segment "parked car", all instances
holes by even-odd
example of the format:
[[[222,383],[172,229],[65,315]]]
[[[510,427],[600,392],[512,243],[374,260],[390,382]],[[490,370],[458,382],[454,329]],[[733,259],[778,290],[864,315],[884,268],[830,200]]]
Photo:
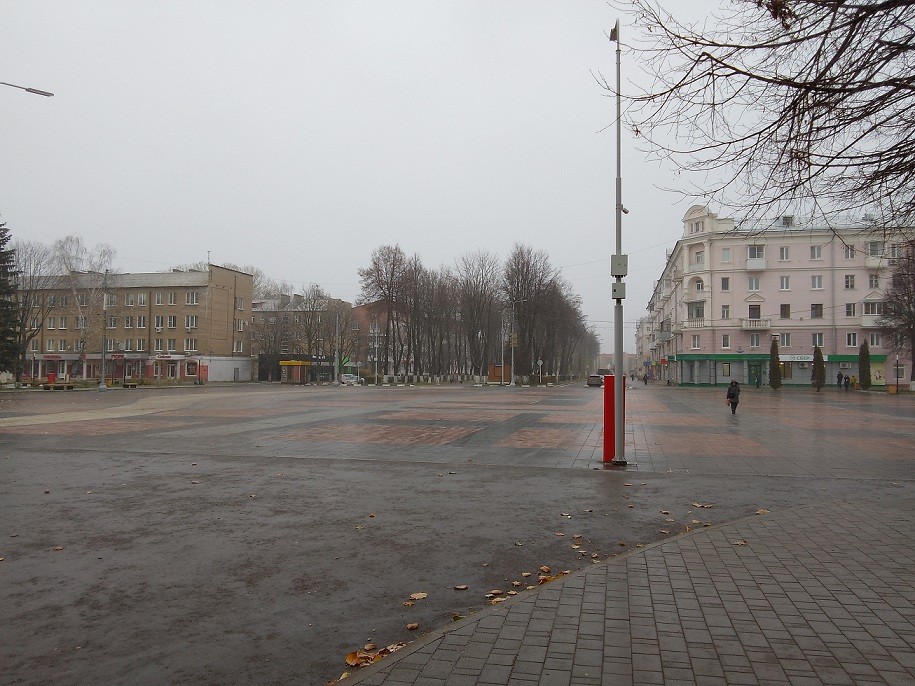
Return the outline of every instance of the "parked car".
[[[597,374],[589,375],[587,382],[587,386],[592,387],[602,387],[603,383],[603,376]]]
[[[340,383],[346,385],[361,385],[365,383],[365,379],[354,374],[345,373],[340,375]]]

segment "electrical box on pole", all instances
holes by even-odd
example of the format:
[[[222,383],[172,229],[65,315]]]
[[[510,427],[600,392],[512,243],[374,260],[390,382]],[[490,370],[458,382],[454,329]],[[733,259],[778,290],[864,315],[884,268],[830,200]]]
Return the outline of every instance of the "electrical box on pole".
[[[623,282],[613,282],[611,285],[611,295],[612,299],[617,300],[621,300],[626,298],[626,284]]]
[[[628,273],[628,255],[611,255],[611,276],[618,277],[625,277]]]

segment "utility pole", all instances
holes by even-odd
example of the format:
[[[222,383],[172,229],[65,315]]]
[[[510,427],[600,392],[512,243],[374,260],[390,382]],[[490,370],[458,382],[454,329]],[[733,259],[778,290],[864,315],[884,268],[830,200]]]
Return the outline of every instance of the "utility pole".
[[[337,383],[339,379],[339,359],[340,361],[339,352],[339,310],[337,308],[335,322],[335,344],[334,361],[333,382]]]

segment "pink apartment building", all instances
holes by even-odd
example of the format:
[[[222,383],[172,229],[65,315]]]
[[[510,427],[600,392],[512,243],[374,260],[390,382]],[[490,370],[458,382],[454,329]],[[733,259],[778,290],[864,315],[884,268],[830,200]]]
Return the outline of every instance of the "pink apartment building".
[[[782,376],[784,385],[810,385],[814,345],[820,346],[826,360],[827,383],[835,383],[837,374],[857,375],[860,343],[869,342],[873,384],[894,383],[897,375],[906,384],[909,377],[908,362],[900,357],[898,369],[894,352],[877,325],[883,313],[883,289],[902,246],[901,234],[876,230],[867,223],[832,227],[803,224],[786,215],[766,226],[736,227],[733,219],[720,219],[705,206],[693,206],[684,217],[683,236],[671,251],[648,306],[649,315],[638,322],[637,347],[643,368],[655,379],[683,385],[724,385],[734,378],[742,383],[767,383],[769,354],[772,337],[778,338]]]

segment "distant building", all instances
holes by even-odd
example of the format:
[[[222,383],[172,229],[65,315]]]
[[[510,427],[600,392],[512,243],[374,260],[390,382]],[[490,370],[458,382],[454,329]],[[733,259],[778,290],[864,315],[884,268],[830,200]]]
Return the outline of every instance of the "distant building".
[[[26,356],[26,376],[40,380],[51,374],[62,380],[101,379],[103,355],[106,377],[113,380],[168,379],[188,381],[247,381],[251,379],[251,361],[246,328],[251,313],[252,275],[211,264],[207,270],[174,271],[163,273],[124,274],[74,273],[57,277],[41,296],[51,299],[52,305],[43,321],[34,318],[29,324],[40,332],[31,340]]]
[[[865,221],[855,225],[829,227],[797,223],[793,217],[782,217],[769,225],[737,228],[732,219],[721,219],[705,207],[696,205],[683,218],[683,236],[672,249],[648,305],[649,314],[637,323],[636,343],[641,366],[654,378],[680,384],[707,385],[727,384],[732,378],[744,383],[767,383],[771,339],[778,339],[783,383],[787,385],[810,385],[814,345],[819,346],[826,357],[827,383],[839,374],[857,375],[859,345],[868,340],[871,354],[873,384],[880,385],[895,376],[888,357],[888,342],[883,339],[878,324],[883,312],[883,290],[895,258],[902,249],[902,234],[875,232]],[[908,379],[908,371],[901,369],[898,376]]]

